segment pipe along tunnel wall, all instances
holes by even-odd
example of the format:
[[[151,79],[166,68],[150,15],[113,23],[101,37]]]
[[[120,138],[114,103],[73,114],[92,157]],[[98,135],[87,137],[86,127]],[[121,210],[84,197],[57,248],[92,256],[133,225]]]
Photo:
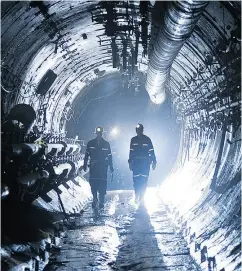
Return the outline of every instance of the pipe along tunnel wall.
[[[65,208],[67,215],[82,210],[90,196],[88,183],[76,173],[83,159],[79,147],[83,142],[67,138],[65,129],[66,124],[73,114],[72,105],[77,97],[85,98],[85,87],[101,77],[119,71],[122,75],[119,83],[137,94],[141,80],[146,76],[149,60],[157,34],[161,27],[161,20],[170,6],[157,1],[154,5],[148,2],[127,3],[128,9],[123,2],[117,8],[113,2],[108,5],[97,1],[81,2],[74,1],[67,3],[46,1],[16,2],[2,1],[2,66],[2,145],[4,166],[2,181],[2,205],[7,204],[9,197],[42,206],[47,210],[62,211],[59,195]],[[216,265],[218,270],[240,270],[240,168],[241,163],[240,98],[241,2],[214,2],[207,5],[191,34],[182,47],[172,63],[167,83],[166,94],[172,99],[172,107],[182,125],[182,134],[177,161],[172,171],[158,189],[158,194],[188,242],[191,254],[204,271]],[[2,257],[12,266],[17,265],[10,251],[17,253],[18,249],[9,241],[9,236],[5,236]],[[56,242],[56,238],[43,238],[46,242],[35,251],[45,251],[46,245]],[[33,259],[29,265],[36,265],[40,260]],[[25,159],[17,154],[25,151]],[[107,17],[100,14],[103,9]],[[58,220],[65,219],[59,214]],[[110,28],[110,22],[115,23]],[[53,182],[50,186],[50,178]]]

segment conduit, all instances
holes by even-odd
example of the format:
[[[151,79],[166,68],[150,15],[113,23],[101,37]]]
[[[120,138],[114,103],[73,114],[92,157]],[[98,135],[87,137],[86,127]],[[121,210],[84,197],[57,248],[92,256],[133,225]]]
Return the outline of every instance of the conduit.
[[[164,17],[164,22],[160,30],[157,38],[154,44],[154,48],[149,62],[146,83],[146,89],[152,102],[156,104],[160,104],[164,102],[166,98],[165,88],[168,77],[169,77],[171,65],[185,42],[190,36],[197,22],[208,3],[207,1],[175,1],[169,2],[167,11]]]

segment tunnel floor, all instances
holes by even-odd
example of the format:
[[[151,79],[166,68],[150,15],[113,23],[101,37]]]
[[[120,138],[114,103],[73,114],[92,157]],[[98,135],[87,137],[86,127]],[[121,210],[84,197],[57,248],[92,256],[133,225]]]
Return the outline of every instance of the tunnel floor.
[[[157,195],[154,188],[149,188],[146,194],[146,202],[145,207],[138,207],[135,205],[132,191],[113,191],[108,193],[106,197],[106,204],[103,211],[95,212],[91,207],[91,202],[87,207],[82,216],[75,218],[74,224],[75,228],[67,231],[61,242],[61,249],[58,255],[52,255],[51,260],[48,266],[53,270],[159,270],[200,270],[190,255],[187,245],[181,234],[175,227],[170,218],[165,206]]]

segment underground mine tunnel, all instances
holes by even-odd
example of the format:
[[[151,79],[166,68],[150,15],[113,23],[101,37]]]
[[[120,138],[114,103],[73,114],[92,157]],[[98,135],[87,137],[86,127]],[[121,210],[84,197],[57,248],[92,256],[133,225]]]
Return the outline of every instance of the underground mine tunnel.
[[[240,196],[241,134],[241,1],[235,1],[94,1],[1,1],[1,230],[1,270],[115,270],[230,271],[241,270],[241,200]],[[96,137],[95,130],[99,125],[104,128],[103,139],[109,143],[114,172],[107,170],[107,192],[103,209],[92,208],[92,195],[89,181],[91,168],[85,168],[84,158],[91,145],[87,143]],[[130,139],[136,135],[136,127],[139,123],[144,126],[144,132],[152,141],[157,163],[155,170],[150,169],[147,187],[143,205],[134,201],[133,174],[129,167]]]

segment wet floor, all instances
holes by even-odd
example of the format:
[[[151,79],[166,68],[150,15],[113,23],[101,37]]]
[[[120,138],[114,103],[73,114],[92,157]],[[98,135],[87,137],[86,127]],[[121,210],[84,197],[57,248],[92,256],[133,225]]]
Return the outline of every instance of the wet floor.
[[[175,271],[186,270],[200,270],[190,255],[185,241],[182,236],[172,223],[168,216],[165,206],[156,194],[155,189],[148,189],[146,196],[146,202],[145,207],[139,208],[135,205],[132,191],[117,191],[109,192],[106,198],[106,205],[102,212],[94,212],[89,204],[82,216],[75,219],[75,229],[67,231],[66,235],[62,240],[60,254],[52,258],[52,267],[55,266],[54,270],[67,270],[71,271],[78,270],[88,270],[92,271],[107,270],[170,270]]]

